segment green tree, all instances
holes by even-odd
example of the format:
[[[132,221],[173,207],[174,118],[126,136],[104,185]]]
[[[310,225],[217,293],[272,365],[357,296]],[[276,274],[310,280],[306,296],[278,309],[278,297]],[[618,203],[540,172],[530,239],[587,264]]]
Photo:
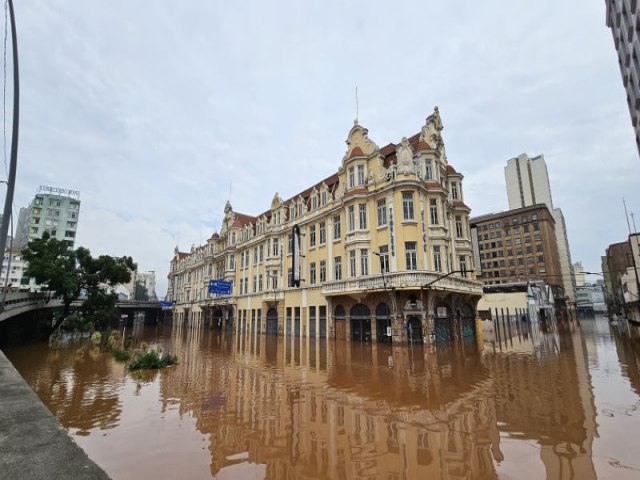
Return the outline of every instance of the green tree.
[[[107,292],[107,288],[131,281],[131,272],[137,268],[131,257],[114,257],[103,255],[96,258],[92,257],[88,249],[81,247],[74,250],[69,248],[66,242],[51,238],[47,232],[42,238],[32,240],[22,251],[23,258],[27,263],[24,275],[33,278],[42,288],[52,292],[63,300],[63,315],[56,320],[52,330],[56,330],[70,313],[72,302],[78,300],[81,293],[86,291],[87,296],[83,303],[82,309],[85,314],[94,316],[97,326],[104,327],[110,312],[114,311],[116,299],[114,294]]]

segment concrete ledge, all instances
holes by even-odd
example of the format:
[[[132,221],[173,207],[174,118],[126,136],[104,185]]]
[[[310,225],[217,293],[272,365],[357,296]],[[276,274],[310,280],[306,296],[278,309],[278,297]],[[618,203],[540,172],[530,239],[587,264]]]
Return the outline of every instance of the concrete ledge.
[[[29,480],[52,479],[66,479],[109,480],[107,474],[91,460],[86,454],[72,439],[58,421],[48,410],[0,350],[0,480],[24,479]]]

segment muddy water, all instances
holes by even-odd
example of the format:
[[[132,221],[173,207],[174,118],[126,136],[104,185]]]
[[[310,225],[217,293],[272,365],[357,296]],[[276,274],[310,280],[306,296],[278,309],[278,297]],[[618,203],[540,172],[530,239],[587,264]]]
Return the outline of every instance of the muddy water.
[[[139,327],[133,332],[137,338],[178,356],[179,366],[140,375],[129,372],[111,357],[85,344],[51,349],[42,343],[5,348],[5,353],[78,444],[115,479],[369,478],[396,479],[432,478],[439,479],[639,479],[640,473],[640,334],[637,328],[623,323],[612,325],[605,319],[586,319],[577,324],[504,328],[486,332],[478,341],[434,348],[350,343],[319,340],[297,342],[292,339],[173,327]]]

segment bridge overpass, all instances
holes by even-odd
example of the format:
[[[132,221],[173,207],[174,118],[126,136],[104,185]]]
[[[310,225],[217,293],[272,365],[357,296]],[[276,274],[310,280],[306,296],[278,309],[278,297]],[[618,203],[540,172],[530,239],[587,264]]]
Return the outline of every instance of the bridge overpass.
[[[57,308],[64,306],[60,298],[53,297],[53,293],[47,292],[27,292],[13,291],[11,292],[0,292],[0,322],[28,312]],[[159,313],[161,310],[160,301],[141,301],[134,300],[130,301],[119,301],[116,305],[120,315],[129,314],[137,312]],[[82,303],[82,298],[72,303],[72,309],[80,307]]]

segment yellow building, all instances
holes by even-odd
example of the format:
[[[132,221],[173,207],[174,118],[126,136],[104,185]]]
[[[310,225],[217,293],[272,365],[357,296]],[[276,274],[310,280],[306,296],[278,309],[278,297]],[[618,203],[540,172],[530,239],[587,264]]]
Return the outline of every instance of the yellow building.
[[[461,174],[448,164],[441,133],[442,124],[437,106],[417,135],[380,148],[368,137],[368,131],[356,122],[347,137],[347,149],[338,172],[285,201],[276,193],[268,210],[256,217],[234,212],[229,202],[225,207],[223,225],[204,245],[193,247],[189,253],[176,251],[170,265],[168,299],[176,302],[173,308],[174,321],[230,328],[257,333],[274,333],[299,337],[323,337],[379,342],[418,342],[474,335],[476,304],[482,293],[481,285],[473,277],[473,259],[468,218],[470,210],[464,203]],[[209,293],[209,280],[231,282],[232,294]]]

